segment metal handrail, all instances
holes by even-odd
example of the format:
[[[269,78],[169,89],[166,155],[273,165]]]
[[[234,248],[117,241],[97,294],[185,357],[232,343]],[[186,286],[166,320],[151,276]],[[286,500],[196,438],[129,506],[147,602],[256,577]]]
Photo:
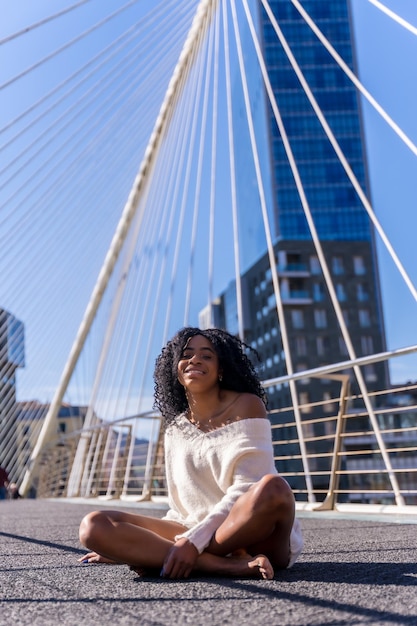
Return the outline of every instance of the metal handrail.
[[[295,425],[290,406],[270,413],[277,468],[292,486],[299,506],[307,506],[312,510],[328,511],[351,504],[391,506],[395,500],[380,453],[371,428],[352,428],[351,422],[364,417],[364,411],[356,412],[350,406],[349,376],[332,374],[332,378],[340,381],[340,394],[329,401],[338,406],[338,410],[320,419],[316,417],[303,420],[303,428],[311,432],[305,440],[316,502],[308,504],[306,490],[302,485],[305,475],[297,466],[302,462],[297,437],[283,437],[286,428],[295,433]],[[155,413],[146,413],[126,419],[102,423],[60,438],[46,447],[43,452],[42,465],[45,471],[41,472],[38,485],[38,497],[78,497],[116,499],[142,501],[167,496],[163,460],[161,417]],[[381,429],[406,508],[417,504],[417,427],[401,427]],[[151,442],[137,444],[130,439],[130,455],[127,454],[127,437],[123,440],[122,430],[132,433],[135,422],[150,418],[155,420],[157,432]],[[83,476],[82,487],[69,493],[68,486],[77,446],[82,437],[87,442],[85,455],[78,473]],[[379,420],[417,420],[417,404],[378,410]],[[318,425],[329,431],[315,436],[313,431]],[[406,387],[407,391],[417,394],[417,385]],[[281,423],[275,423],[278,414]]]

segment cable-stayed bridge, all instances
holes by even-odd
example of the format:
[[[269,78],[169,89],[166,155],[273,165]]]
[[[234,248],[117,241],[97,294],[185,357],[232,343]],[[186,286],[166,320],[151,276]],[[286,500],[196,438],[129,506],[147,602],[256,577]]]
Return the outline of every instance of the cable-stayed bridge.
[[[5,312],[3,354],[0,462],[25,494],[36,483],[39,495],[96,495],[137,499],[165,494],[158,415],[152,413],[153,360],[167,339],[181,326],[215,322],[219,299],[233,283],[235,304],[234,330],[247,339],[248,325],[242,276],[263,252],[268,257],[271,292],[265,305],[276,317],[285,372],[276,377],[266,365],[261,374],[271,395],[285,389],[290,403],[271,408],[278,466],[294,488],[298,499],[315,506],[327,496],[325,504],[365,502],[403,507],[417,503],[416,386],[411,384],[417,348],[412,325],[405,344],[388,342],[390,349],[356,351],[354,333],[344,319],[337,282],[326,259],[295,154],[270,79],[260,31],[260,10],[290,61],[294,73],[375,232],[379,253],[392,281],[389,299],[398,298],[398,325],[416,309],[415,267],[405,262],[411,217],[405,204],[389,208],[398,216],[401,246],[394,245],[334,133],[271,8],[275,3],[238,1],[114,2],[100,7],[92,0],[64,5],[54,13],[34,15],[1,36],[3,77],[0,85],[4,100],[1,131],[1,309]],[[274,247],[279,236],[274,221],[266,107],[270,109],[281,136],[320,268],[346,348],[344,359],[334,353],[303,370],[296,367],[285,314],[285,277],[276,260]],[[290,0],[286,3],[312,31],[343,78],[357,89],[358,96],[410,159],[417,155],[416,143],[341,56],[308,12],[309,3]],[[373,21],[385,20],[386,28],[415,40],[415,26],[380,2],[367,2]],[[400,359],[406,373],[384,388],[374,389],[365,375],[368,367],[387,363],[391,373]],[[302,392],[312,380],[333,380],[332,392],[310,406]],[[64,426],[57,442],[58,423]]]

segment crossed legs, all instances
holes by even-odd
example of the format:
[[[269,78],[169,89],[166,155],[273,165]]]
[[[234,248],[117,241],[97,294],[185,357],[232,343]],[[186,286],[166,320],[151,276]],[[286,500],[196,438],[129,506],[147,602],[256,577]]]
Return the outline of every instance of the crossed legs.
[[[285,480],[276,475],[266,475],[236,501],[228,516],[215,533],[208,547],[197,559],[195,570],[216,574],[250,576],[262,574],[265,578],[273,578],[273,567],[285,568],[290,560],[289,541],[294,518],[294,500],[292,492]],[[80,524],[80,541],[90,552],[86,557],[89,561],[125,563],[137,569],[161,568],[174,543],[174,536],[187,530],[181,525],[170,521],[117,511],[97,511],[87,515]],[[259,555],[255,559],[251,555]]]

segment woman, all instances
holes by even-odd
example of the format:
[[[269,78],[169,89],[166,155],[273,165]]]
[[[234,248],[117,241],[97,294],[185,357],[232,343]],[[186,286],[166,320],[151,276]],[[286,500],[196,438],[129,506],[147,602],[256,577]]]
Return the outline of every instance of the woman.
[[[177,579],[186,578],[194,571],[220,575],[273,578],[275,569],[290,567],[301,552],[302,540],[299,524],[294,518],[295,503],[290,487],[275,471],[270,424],[267,416],[265,394],[246,352],[249,348],[235,337],[220,329],[183,328],[165,347],[155,363],[155,406],[160,410],[165,422],[165,458],[169,511],[163,519],[116,511],[98,511],[85,516],[80,527],[80,540],[91,552],[82,558],[81,562],[107,562],[126,563],[139,573],[148,569],[161,568],[161,576]]]

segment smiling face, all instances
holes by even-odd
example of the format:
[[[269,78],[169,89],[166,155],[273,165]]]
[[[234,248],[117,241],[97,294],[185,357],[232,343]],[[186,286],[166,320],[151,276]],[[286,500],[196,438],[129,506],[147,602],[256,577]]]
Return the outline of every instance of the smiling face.
[[[193,390],[197,392],[208,390],[218,385],[219,371],[219,362],[217,354],[211,342],[205,337],[201,335],[193,335],[187,342],[182,352],[178,365],[178,379],[180,384],[184,386],[186,390]]]

